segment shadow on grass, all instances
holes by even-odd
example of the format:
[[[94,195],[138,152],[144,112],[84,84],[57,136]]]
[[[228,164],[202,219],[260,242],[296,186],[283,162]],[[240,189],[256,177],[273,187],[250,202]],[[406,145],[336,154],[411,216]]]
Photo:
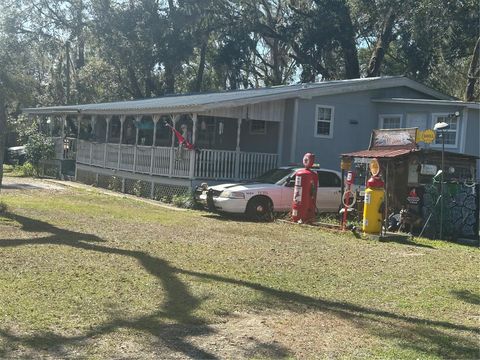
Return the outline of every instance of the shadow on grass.
[[[404,245],[408,245],[418,247],[433,249],[435,249],[435,247],[428,245],[419,243],[411,240],[411,236],[407,235],[399,234],[387,234],[387,235],[381,238],[380,241],[385,242],[391,242],[400,244]]]
[[[480,295],[467,290],[462,290],[460,291],[452,291],[452,294],[456,296],[459,300],[476,305],[480,305]]]
[[[47,244],[72,247],[95,252],[121,255],[137,259],[147,272],[159,279],[167,295],[166,299],[160,306],[159,310],[151,314],[127,320],[119,316],[78,336],[64,336],[51,332],[37,333],[30,335],[19,335],[4,329],[0,330],[0,337],[12,344],[21,344],[36,350],[48,350],[59,356],[66,345],[74,345],[101,335],[111,333],[121,328],[128,328],[149,333],[171,350],[192,358],[216,358],[215,355],[200,348],[186,339],[190,337],[199,337],[213,334],[214,330],[203,319],[193,315],[193,311],[200,305],[200,300],[192,295],[185,284],[177,276],[186,275],[196,278],[206,279],[214,282],[230,284],[255,290],[272,299],[277,306],[295,311],[303,311],[307,308],[331,313],[365,327],[383,338],[393,337],[403,346],[413,348],[426,353],[457,358],[478,355],[478,343],[463,336],[452,335],[452,330],[474,337],[480,333],[478,328],[442,321],[412,317],[344,302],[320,299],[293,292],[268,287],[258,283],[173,267],[165,260],[151,256],[146,252],[122,249],[106,246],[104,240],[94,235],[62,229],[45,222],[13,214],[5,215],[20,223],[24,231],[47,232],[51,234],[42,238],[26,239],[0,239],[0,247],[9,247]],[[269,344],[257,343],[256,348],[260,353],[268,356],[281,357],[289,356],[288,351],[279,344]],[[1,357],[9,357],[7,350],[0,350]],[[165,323],[164,318],[176,323]]]
[[[238,222],[254,222],[253,220],[249,219],[246,215],[242,214],[217,213],[206,213],[201,215],[202,217],[214,220],[223,221],[233,221],[231,220]]]

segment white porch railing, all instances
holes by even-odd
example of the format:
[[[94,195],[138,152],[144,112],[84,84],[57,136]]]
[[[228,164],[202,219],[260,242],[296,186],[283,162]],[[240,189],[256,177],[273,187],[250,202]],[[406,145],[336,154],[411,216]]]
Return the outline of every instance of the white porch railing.
[[[106,146],[106,159],[105,166],[106,168],[115,169],[118,167],[119,147],[117,144],[105,144]],[[78,154],[77,156],[77,162],[78,160]]]
[[[223,180],[244,179],[253,178],[268,170],[277,166],[278,154],[255,153],[205,149],[198,153],[186,150],[168,147],[154,147],[127,145],[93,143],[82,140],[78,140],[76,159],[78,163],[139,173],[176,177]]]
[[[239,179],[251,179],[256,177],[268,170],[277,167],[278,154],[258,153],[240,152],[239,169]]]

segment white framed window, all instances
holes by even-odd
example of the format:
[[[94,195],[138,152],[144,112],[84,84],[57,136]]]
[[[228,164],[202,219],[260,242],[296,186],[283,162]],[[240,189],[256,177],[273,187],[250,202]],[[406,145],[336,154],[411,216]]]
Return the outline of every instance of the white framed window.
[[[402,115],[398,114],[382,114],[380,115],[379,116],[379,128],[382,129],[396,129],[401,128],[402,122]]]
[[[315,137],[319,137],[332,138],[333,136],[334,112],[334,107],[321,105],[317,105],[316,109],[315,122],[315,131],[314,133]]]
[[[250,120],[249,123],[249,133],[255,135],[261,135],[266,134],[266,121],[258,120]]]
[[[432,114],[432,129],[436,123],[443,122],[449,124],[449,128],[441,131],[437,131],[435,140],[433,145],[442,146],[442,132],[445,137],[445,147],[454,148],[458,146],[458,136],[459,118],[454,116],[448,113],[440,113],[436,114]]]

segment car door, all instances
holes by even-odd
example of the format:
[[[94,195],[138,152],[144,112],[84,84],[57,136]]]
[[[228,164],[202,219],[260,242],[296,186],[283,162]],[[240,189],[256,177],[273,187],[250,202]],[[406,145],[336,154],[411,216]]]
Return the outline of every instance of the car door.
[[[340,205],[341,197],[341,180],[339,176],[334,172],[326,171],[322,170],[318,170],[317,173],[318,173],[319,185],[317,192],[317,208],[319,212],[337,212]]]
[[[293,194],[295,179],[295,174],[293,171],[288,180],[282,187],[282,198],[281,205],[279,205],[279,211],[290,211],[292,206],[293,198]]]

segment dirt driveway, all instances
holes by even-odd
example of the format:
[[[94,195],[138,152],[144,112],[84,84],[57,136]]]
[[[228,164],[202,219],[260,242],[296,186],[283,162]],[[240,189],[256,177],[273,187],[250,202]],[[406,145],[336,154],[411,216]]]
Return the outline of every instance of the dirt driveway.
[[[47,180],[27,178],[15,177],[4,177],[2,183],[2,191],[6,192],[20,190],[55,190],[60,191],[66,189],[64,186],[50,182]]]

